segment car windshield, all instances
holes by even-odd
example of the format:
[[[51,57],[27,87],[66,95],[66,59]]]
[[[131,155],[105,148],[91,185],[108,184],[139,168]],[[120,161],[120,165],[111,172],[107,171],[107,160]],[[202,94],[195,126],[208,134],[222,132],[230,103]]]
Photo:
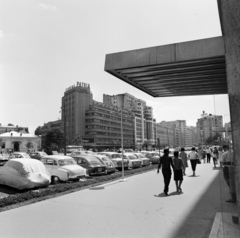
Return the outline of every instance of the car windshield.
[[[58,161],[59,165],[62,166],[68,165],[72,165],[76,164],[76,163],[74,159],[69,159],[71,158],[67,159],[62,159]]]
[[[97,164],[101,163],[98,158],[94,157],[90,157],[86,159],[91,163],[99,163]]]
[[[115,158],[122,158],[121,155],[122,154],[112,154],[112,156],[110,157]]]
[[[146,157],[142,154],[137,154],[136,156],[139,158],[144,158]]]
[[[39,152],[40,156],[46,156],[48,155],[44,152]]]
[[[134,155],[130,155],[126,156],[124,154],[124,158],[126,158],[127,160],[127,158],[131,160],[137,159],[138,158]]]

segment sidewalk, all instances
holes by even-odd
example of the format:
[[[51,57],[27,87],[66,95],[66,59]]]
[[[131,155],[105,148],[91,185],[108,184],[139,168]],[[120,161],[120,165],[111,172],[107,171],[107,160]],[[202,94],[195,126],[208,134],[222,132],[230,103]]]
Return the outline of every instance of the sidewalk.
[[[236,205],[227,203],[227,188],[224,183],[221,172],[217,169],[213,170],[212,164],[202,164],[197,167],[196,177],[192,177],[190,168],[187,169],[187,176],[184,176],[184,181],[182,186],[183,194],[176,193],[173,178],[170,185],[170,196],[166,197],[163,193],[163,180],[161,172],[157,176],[156,171],[152,171],[142,174],[130,177],[124,182],[117,181],[48,200],[0,213],[0,237],[35,238],[59,237],[108,238],[120,238],[124,237],[135,238],[161,237],[162,238],[198,238],[209,237],[216,213],[219,212],[234,212]]]

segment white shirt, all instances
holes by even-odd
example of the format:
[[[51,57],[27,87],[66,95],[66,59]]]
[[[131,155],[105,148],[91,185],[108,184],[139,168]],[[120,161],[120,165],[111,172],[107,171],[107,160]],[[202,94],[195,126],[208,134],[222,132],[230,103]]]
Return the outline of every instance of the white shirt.
[[[198,159],[198,155],[195,151],[191,151],[188,155],[188,158],[190,158],[190,160],[194,160]]]

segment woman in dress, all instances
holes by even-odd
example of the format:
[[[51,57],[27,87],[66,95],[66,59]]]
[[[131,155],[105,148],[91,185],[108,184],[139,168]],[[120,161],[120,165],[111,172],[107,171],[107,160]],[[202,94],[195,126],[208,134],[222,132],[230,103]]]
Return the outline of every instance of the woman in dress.
[[[185,171],[186,173],[186,169],[188,166],[188,161],[187,163],[188,158],[187,157],[187,153],[186,153],[184,148],[181,148],[181,151],[179,156],[180,156],[182,160],[184,165],[183,174],[184,175],[186,175]]]
[[[174,167],[174,178],[176,185],[176,191],[178,192],[182,192],[181,185],[183,181],[183,175],[184,165],[182,160],[179,156],[179,151],[174,151],[173,163]]]

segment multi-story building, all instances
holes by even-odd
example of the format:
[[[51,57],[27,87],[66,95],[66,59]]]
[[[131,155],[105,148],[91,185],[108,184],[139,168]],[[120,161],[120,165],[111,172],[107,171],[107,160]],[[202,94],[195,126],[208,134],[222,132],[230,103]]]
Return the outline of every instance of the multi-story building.
[[[171,126],[165,126],[160,123],[156,123],[156,136],[157,140],[159,137],[160,146],[161,148],[164,147],[168,146],[171,147],[175,145],[175,128]]]
[[[160,122],[160,126],[161,125],[164,127],[168,127],[173,129],[174,131],[174,146],[177,146],[182,147],[186,146],[187,135],[186,132],[186,121],[184,120],[177,120],[175,121],[164,121]]]
[[[199,118],[196,124],[197,130],[197,142],[200,144],[204,144],[205,140],[210,137],[212,137],[218,133],[219,133],[219,129],[223,127],[223,117],[221,116],[216,115],[208,114],[203,111],[203,115],[202,113],[200,120]]]
[[[107,105],[97,101],[93,101],[89,108],[85,113],[85,135],[82,139],[83,145],[85,148],[92,147],[99,149],[114,148],[120,148],[122,144],[122,135],[123,137],[123,148],[135,148],[134,125],[135,120],[134,115],[131,111],[132,110],[122,109],[117,108],[119,107]]]
[[[65,90],[64,95],[62,98],[62,129],[66,131],[66,136],[68,144],[72,144],[70,143],[77,137],[84,137],[85,135],[86,130],[85,123],[85,110],[89,110],[89,106],[93,103],[93,97],[92,93],[90,89],[90,85],[85,83],[81,83],[77,82],[77,84],[70,87]]]
[[[135,115],[135,141],[136,147],[141,148],[142,144],[147,141],[152,145],[156,145],[156,121],[153,117],[153,111],[152,107],[147,106],[145,101],[144,101],[133,96],[127,93],[123,94],[121,94],[110,96],[112,95],[103,95],[103,103],[107,105],[117,106],[117,107],[121,108],[130,109]]]
[[[42,136],[46,135],[48,132],[49,131],[53,129],[60,129],[61,131],[62,120],[58,119],[60,120],[52,121],[45,123],[44,124],[41,128],[41,132]]]
[[[196,129],[195,127],[191,127],[187,126],[186,129],[186,146],[193,146],[197,143],[196,136]]]
[[[28,127],[24,127],[16,125],[17,126],[11,125],[12,126],[8,125],[7,126],[5,125],[0,124],[0,134],[3,134],[4,133],[13,131],[18,132],[29,133]]]

